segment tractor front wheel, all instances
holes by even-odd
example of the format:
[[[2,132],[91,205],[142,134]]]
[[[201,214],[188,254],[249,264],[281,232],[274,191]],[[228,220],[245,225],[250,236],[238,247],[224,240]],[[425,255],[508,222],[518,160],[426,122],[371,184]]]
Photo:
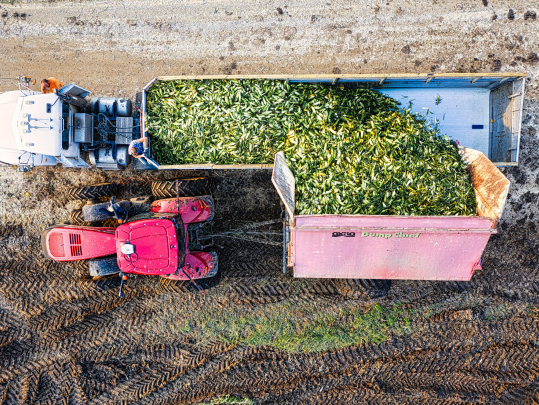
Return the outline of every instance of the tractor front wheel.
[[[214,277],[218,272],[218,257],[217,252],[213,251],[207,251],[207,253],[208,253],[212,256],[214,264],[212,270],[206,276],[202,277],[202,279],[206,279]]]
[[[194,178],[178,179],[178,192],[180,197],[188,197],[206,195],[211,194],[212,188],[212,182],[210,177],[198,177]],[[176,180],[165,180],[163,181],[153,181],[151,185],[152,194],[158,198],[163,198],[176,197]]]
[[[98,222],[107,220],[115,218],[112,212],[109,216],[101,210],[103,209],[105,210],[109,207],[110,203],[99,203],[97,204],[85,205],[82,209],[83,219],[87,222]],[[122,201],[118,203],[121,207],[127,211],[131,208],[131,202],[127,201]]]
[[[82,210],[78,210],[71,212],[69,219],[69,222],[74,225],[85,226],[87,226],[91,224],[89,222],[85,220],[83,215]]]
[[[103,277],[112,275],[116,274],[120,272],[117,262],[117,257],[105,257],[107,258],[92,259],[88,260],[89,274],[92,277]]]

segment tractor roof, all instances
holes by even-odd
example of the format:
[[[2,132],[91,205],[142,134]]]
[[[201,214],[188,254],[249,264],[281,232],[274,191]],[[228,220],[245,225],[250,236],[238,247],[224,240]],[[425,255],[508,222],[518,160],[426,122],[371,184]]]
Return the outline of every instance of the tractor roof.
[[[144,219],[131,222],[121,225],[116,229],[116,243],[118,262],[119,267],[121,271],[130,272],[136,272],[140,274],[158,275],[171,274],[177,271],[180,260],[181,253],[178,248],[178,243],[175,223],[170,219]],[[125,244],[131,244],[135,246],[135,253],[129,256],[125,255],[121,252],[121,247]]]

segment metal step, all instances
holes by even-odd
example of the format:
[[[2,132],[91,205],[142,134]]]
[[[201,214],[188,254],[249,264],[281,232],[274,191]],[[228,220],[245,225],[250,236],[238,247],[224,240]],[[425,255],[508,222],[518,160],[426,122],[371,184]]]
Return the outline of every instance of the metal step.
[[[109,162],[97,162],[96,165],[97,168],[104,170],[120,170],[124,167],[118,165],[117,163]]]
[[[88,168],[90,167],[84,160],[79,157],[81,156],[75,157],[68,157],[61,155],[63,156],[58,157],[57,159],[61,162],[64,167],[77,168]]]
[[[150,158],[145,157],[141,158],[137,158],[133,159],[134,167],[135,170],[158,170],[159,166],[159,164],[152,159]]]

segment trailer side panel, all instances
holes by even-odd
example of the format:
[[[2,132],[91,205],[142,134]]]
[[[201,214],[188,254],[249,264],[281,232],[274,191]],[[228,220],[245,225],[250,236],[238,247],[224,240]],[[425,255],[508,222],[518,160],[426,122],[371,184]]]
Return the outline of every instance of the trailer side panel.
[[[493,220],[477,217],[460,217],[436,218],[422,217],[332,216],[296,216],[297,226],[291,228],[293,236],[292,247],[294,260],[294,276],[301,278],[344,278],[434,280],[469,280],[480,261],[481,256],[491,234],[496,232],[491,227]]]

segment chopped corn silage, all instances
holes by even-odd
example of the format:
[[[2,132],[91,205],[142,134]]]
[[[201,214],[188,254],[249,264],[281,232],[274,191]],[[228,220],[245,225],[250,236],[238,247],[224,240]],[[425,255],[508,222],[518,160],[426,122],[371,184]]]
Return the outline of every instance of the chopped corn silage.
[[[375,91],[314,84],[292,84],[278,80],[178,80],[160,82],[149,90],[147,100],[148,131],[151,137],[154,156],[160,164],[265,164],[272,163],[277,152],[283,149],[296,178],[296,211],[301,214],[454,215],[476,215],[476,204],[474,190],[456,147],[447,139],[439,136],[438,128],[428,125],[425,119],[406,110],[399,110],[398,102]]]

